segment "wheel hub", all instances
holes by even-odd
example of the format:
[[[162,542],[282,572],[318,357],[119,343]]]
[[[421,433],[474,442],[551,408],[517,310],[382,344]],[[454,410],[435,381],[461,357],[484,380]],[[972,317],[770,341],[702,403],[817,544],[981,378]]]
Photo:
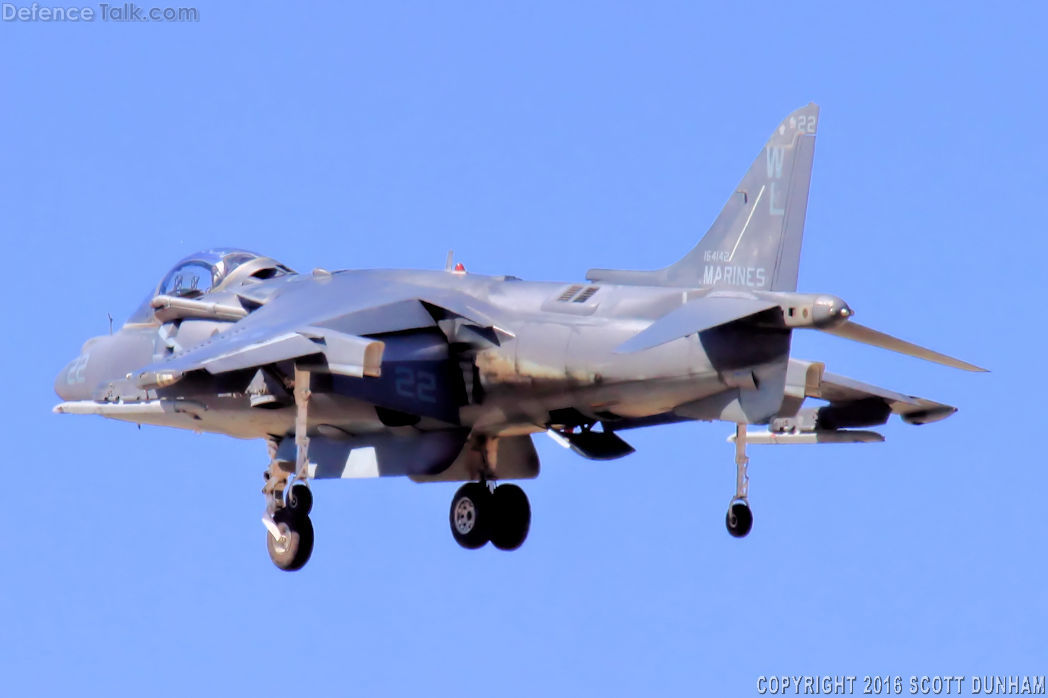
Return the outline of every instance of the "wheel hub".
[[[469,534],[474,528],[476,521],[476,508],[474,503],[468,498],[464,497],[456,503],[454,514],[454,521],[457,532],[463,535]]]
[[[288,552],[290,543],[290,529],[286,523],[280,523],[278,526],[280,533],[280,537],[274,540],[273,547],[275,552],[282,554]]]

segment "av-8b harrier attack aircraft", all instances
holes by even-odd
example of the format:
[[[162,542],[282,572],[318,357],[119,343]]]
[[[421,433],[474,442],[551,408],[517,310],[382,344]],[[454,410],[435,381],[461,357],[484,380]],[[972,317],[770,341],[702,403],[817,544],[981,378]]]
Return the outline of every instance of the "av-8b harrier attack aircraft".
[[[591,269],[586,282],[542,283],[468,273],[449,259],[444,271],[354,270],[300,274],[268,257],[233,249],[208,250],[179,261],[118,332],[91,339],[56,379],[60,414],[94,414],[140,424],[169,426],[267,441],[270,458],[264,483],[266,540],[271,559],[281,570],[301,569],[314,549],[311,482],[318,479],[406,476],[420,482],[465,481],[452,498],[449,517],[452,537],[465,548],[515,549],[525,541],[531,521],[530,505],[521,487],[504,481],[537,477],[539,464],[531,435],[544,432],[587,459],[614,459],[634,452],[621,435],[633,428],[693,420],[720,420],[734,424],[736,487],[725,518],[729,533],[740,538],[750,531],[753,519],[748,501],[747,444],[841,443],[884,440],[866,427],[884,424],[894,414],[912,425],[938,421],[957,411],[951,406],[865,384],[827,371],[822,363],[790,357],[791,333],[799,329],[813,329],[969,371],[983,369],[856,324],[850,306],[834,295],[796,292],[798,269],[819,110],[812,103],[790,114],[773,133],[702,240],[678,262],[654,271]],[[803,407],[809,397],[825,404]]]

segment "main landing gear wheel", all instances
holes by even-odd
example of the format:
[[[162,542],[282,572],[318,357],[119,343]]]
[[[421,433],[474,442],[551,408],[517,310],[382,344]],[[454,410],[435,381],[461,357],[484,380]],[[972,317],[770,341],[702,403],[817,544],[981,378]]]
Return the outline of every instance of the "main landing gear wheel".
[[[728,532],[733,536],[737,538],[745,537],[750,531],[753,523],[753,515],[747,502],[743,501],[736,501],[731,504],[726,516],[726,524]]]
[[[449,518],[452,535],[458,544],[467,549],[477,549],[489,542],[501,550],[513,550],[521,546],[527,537],[530,528],[531,512],[527,496],[520,487],[511,484],[498,486],[492,492],[486,484],[473,482],[463,485],[453,497]]]
[[[308,562],[314,547],[314,531],[310,518],[305,515],[298,516],[287,507],[277,511],[273,518],[280,533],[279,539],[275,538],[267,529],[267,548],[272,561],[278,568],[289,571],[299,570]]]
[[[491,532],[491,542],[496,548],[507,551],[519,548],[525,540],[529,532],[531,516],[530,504],[526,495],[520,487],[512,484],[505,484],[496,488],[492,495],[493,512]]]
[[[488,542],[489,536],[492,496],[486,485],[481,483],[472,482],[464,485],[458,490],[452,500],[449,518],[452,535],[459,545],[468,549],[478,549]]]

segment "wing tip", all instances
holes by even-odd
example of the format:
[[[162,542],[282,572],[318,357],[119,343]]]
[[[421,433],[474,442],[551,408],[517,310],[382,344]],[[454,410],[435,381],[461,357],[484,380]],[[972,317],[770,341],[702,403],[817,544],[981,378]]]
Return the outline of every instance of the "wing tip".
[[[936,404],[927,409],[899,414],[900,418],[908,424],[919,426],[943,420],[957,413],[959,408],[950,405],[940,404]]]

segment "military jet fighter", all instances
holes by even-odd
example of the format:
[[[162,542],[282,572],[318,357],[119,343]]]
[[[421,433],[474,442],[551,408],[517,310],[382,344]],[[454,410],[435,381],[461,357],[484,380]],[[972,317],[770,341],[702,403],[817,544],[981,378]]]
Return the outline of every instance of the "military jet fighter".
[[[957,411],[951,406],[865,384],[826,371],[823,364],[790,356],[791,332],[813,329],[969,371],[982,369],[854,323],[851,308],[837,296],[796,292],[798,269],[819,109],[809,103],[780,122],[704,237],[680,261],[655,271],[591,269],[584,282],[542,283],[468,273],[449,258],[444,270],[354,270],[298,274],[274,259],[237,249],[208,250],[179,261],[117,333],[90,339],[55,381],[59,414],[95,414],[119,420],[266,440],[270,457],[264,488],[267,550],[279,569],[298,570],[309,560],[314,545],[312,480],[401,475],[420,482],[465,481],[452,498],[449,517],[452,537],[465,548],[515,549],[526,540],[531,507],[521,487],[503,481],[537,477],[540,465],[530,436],[543,432],[587,459],[614,459],[634,452],[621,435],[630,429],[689,420],[720,420],[734,424],[736,486],[725,520],[731,536],[745,537],[754,522],[748,502],[747,444],[841,443],[884,440],[866,427],[884,424],[893,413],[911,425],[938,421]],[[801,407],[808,397],[826,402],[820,406]]]

